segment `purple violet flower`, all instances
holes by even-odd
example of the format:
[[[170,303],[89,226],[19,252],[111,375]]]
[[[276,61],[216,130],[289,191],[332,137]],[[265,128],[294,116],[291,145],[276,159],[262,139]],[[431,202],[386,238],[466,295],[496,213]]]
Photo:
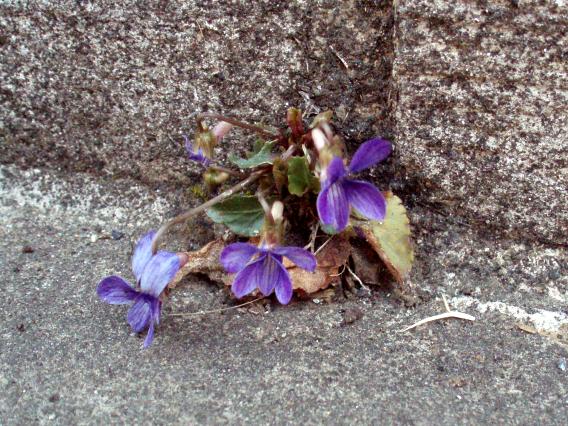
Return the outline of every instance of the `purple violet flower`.
[[[182,135],[184,139],[185,143],[184,143],[186,151],[188,155],[189,160],[197,162],[201,164],[206,167],[210,166],[211,160],[207,158],[203,152],[202,147],[195,150],[192,144],[189,139],[186,135]]]
[[[363,143],[355,153],[347,170],[340,157],[334,157],[321,175],[322,187],[317,199],[317,208],[320,219],[323,224],[331,227],[339,232],[347,227],[351,205],[364,216],[373,220],[383,220],[386,212],[386,202],[384,197],[375,186],[367,182],[347,178],[347,173],[356,173],[368,168],[385,159],[391,153],[391,144],[384,139],[376,138]]]
[[[242,298],[258,288],[264,296],[269,296],[274,290],[278,301],[282,304],[287,304],[291,299],[293,291],[292,284],[289,273],[282,263],[283,255],[301,268],[313,272],[316,267],[316,258],[310,251],[297,247],[282,247],[278,246],[270,248],[264,247],[257,247],[251,244],[238,242],[227,246],[222,252],[220,258],[221,263],[227,272],[237,274],[231,288],[237,298]]]
[[[181,261],[177,254],[164,251],[152,255],[152,241],[156,231],[150,231],[141,238],[135,248],[132,260],[132,268],[139,290],[132,287],[129,283],[119,276],[109,276],[105,278],[98,284],[97,293],[102,300],[110,304],[133,304],[128,313],[127,320],[134,332],[138,333],[149,327],[144,343],[144,349],[151,345],[153,339],[155,324],[159,323],[161,307],[160,295],[181,267]]]

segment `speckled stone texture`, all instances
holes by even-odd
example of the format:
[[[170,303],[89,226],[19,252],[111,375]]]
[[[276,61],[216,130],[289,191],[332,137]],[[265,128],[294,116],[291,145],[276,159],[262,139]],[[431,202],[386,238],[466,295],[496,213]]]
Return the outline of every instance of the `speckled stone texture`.
[[[475,228],[484,228],[502,237],[565,244],[568,233],[568,113],[568,6],[562,1],[434,1],[400,0],[397,7],[395,60],[393,75],[400,93],[396,114],[398,152],[406,173],[405,177],[420,195],[419,200],[448,214],[461,217]]]
[[[0,68],[1,124],[0,131],[4,142],[0,147],[0,161],[25,166],[43,166],[132,177],[146,183],[186,184],[190,181],[180,135],[193,132],[194,116],[201,111],[219,112],[245,120],[282,126],[288,106],[298,106],[313,113],[329,108],[336,110],[347,135],[358,139],[391,132],[388,116],[389,79],[392,62],[392,10],[388,3],[358,2],[312,1],[278,2],[266,0],[250,2],[220,1],[88,1],[9,3],[0,5],[2,63]],[[245,150],[242,133],[229,142],[233,150]]]
[[[566,185],[567,9],[560,1],[399,1],[384,1],[135,1],[1,2],[0,7],[0,160],[0,219],[0,291],[5,305],[0,309],[0,424],[258,424],[562,424],[567,417],[568,257],[566,250]],[[180,134],[192,132],[192,118],[199,111],[219,112],[278,126],[287,107],[295,105],[313,114],[328,107],[336,110],[338,131],[345,135],[351,152],[365,139],[379,133],[395,141],[393,156],[369,173],[383,189],[388,182],[409,209],[417,258],[410,281],[416,294],[398,297],[386,287],[355,293],[338,289],[332,302],[296,300],[285,308],[268,302],[206,315],[174,316],[235,305],[226,289],[191,275],[168,298],[154,344],[147,352],[140,349],[142,338],[129,330],[125,306],[110,306],[99,301],[94,288],[103,276],[116,273],[130,279],[130,251],[140,235],[198,201],[186,187],[196,183],[201,170],[185,161]],[[212,224],[200,218],[168,236],[168,249],[195,249],[213,236]],[[423,318],[443,312],[442,295],[446,295],[452,308],[475,316],[477,321],[441,320],[402,334],[397,331]],[[230,151],[242,152],[249,141],[238,131],[225,140]],[[350,310],[361,313],[355,322],[346,321]]]

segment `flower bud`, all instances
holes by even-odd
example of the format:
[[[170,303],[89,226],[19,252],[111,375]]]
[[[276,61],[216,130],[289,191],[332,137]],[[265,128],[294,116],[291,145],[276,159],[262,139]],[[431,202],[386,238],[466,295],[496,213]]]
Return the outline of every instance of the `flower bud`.
[[[317,150],[321,152],[326,146],[328,143],[327,139],[323,131],[318,128],[314,128],[311,133],[312,135],[312,139]]]
[[[292,136],[296,138],[301,137],[304,131],[302,120],[302,110],[295,108],[289,108],[287,112],[287,122],[292,132]]]
[[[333,115],[333,112],[330,110],[324,112],[317,115],[314,119],[310,125],[310,128],[313,129],[320,126],[323,123],[328,123],[330,122]]]
[[[280,201],[275,201],[272,206],[271,213],[274,222],[281,222],[283,219],[283,214],[284,206],[282,202]]]
[[[229,123],[224,121],[220,121],[213,129],[212,131],[218,142],[233,128],[233,125]]]
[[[196,132],[195,141],[195,145],[197,149],[201,149],[206,158],[210,159],[213,158],[213,150],[217,143],[217,139],[213,132],[208,130],[203,131]]]

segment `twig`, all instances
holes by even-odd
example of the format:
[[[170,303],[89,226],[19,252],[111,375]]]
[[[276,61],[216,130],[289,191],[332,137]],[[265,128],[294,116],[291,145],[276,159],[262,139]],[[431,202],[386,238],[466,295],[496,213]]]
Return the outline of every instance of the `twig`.
[[[475,317],[468,314],[450,310],[449,305],[444,295],[442,295],[443,300],[446,311],[445,313],[429,317],[419,321],[410,326],[398,331],[401,333],[407,331],[424,324],[435,321],[443,319],[452,318],[465,319],[463,320],[475,321]]]
[[[337,274],[330,274],[327,276],[334,277],[340,276],[344,273],[347,266],[348,265],[344,264],[342,266],[342,271]]]
[[[241,172],[237,171],[227,168],[221,166],[213,165],[209,165],[208,168],[216,171],[223,172],[236,177],[242,178],[245,175]]]
[[[370,290],[362,281],[351,269],[346,263],[345,265],[347,270],[360,285],[363,288],[368,291],[370,291]]]
[[[347,63],[339,54],[332,45],[329,45],[330,50],[333,52],[335,56],[339,59],[343,66],[347,69],[349,69],[349,67]]]
[[[314,255],[316,255],[330,242],[333,238],[333,236],[332,236],[322,244],[314,253]]]
[[[198,126],[203,127],[202,122],[204,118],[210,118],[226,122],[238,127],[253,131],[257,133],[266,137],[273,138],[278,138],[280,135],[275,134],[257,126],[242,122],[238,120],[218,114],[212,113],[202,113],[197,116],[196,120],[198,124]]]
[[[225,308],[213,309],[215,310],[202,311],[187,313],[174,313],[167,315],[170,316],[177,316],[181,317],[188,316],[196,316],[214,313],[217,313],[226,311],[240,308],[247,305],[254,303],[265,298],[266,297],[259,297],[259,298],[246,302],[242,304],[230,307]]]
[[[268,169],[262,169],[254,172],[247,178],[239,183],[206,202],[172,219],[168,222],[160,227],[155,236],[152,243],[152,252],[155,254],[157,250],[158,243],[168,229],[174,225],[181,223],[193,216],[232,196],[236,193],[242,190],[257,180],[263,175],[267,173]],[[297,146],[292,144],[281,156],[281,159],[286,160],[295,153]],[[208,116],[218,116],[214,114],[205,115]]]
[[[315,242],[318,230],[319,230],[319,221],[312,229],[312,230],[309,243],[305,246],[304,245],[304,249],[310,249],[310,250],[313,254],[315,250]]]

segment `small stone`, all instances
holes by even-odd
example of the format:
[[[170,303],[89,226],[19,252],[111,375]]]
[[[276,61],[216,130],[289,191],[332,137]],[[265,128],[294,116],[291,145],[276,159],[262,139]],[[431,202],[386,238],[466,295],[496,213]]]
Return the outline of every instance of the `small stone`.
[[[24,332],[26,329],[25,324],[21,323],[16,326],[16,327],[19,332]]]
[[[341,323],[342,326],[354,323],[354,322],[363,318],[364,314],[362,310],[356,307],[354,308],[350,308],[346,309],[343,315],[343,320]]]
[[[561,371],[565,372],[567,367],[566,366],[566,359],[562,357],[558,363],[558,367]]]
[[[124,233],[124,232],[117,230],[112,230],[111,232],[111,236],[113,240],[119,240],[123,238],[125,234]]]
[[[98,239],[98,236],[96,234],[92,234],[90,237],[90,241],[91,243],[95,243]]]
[[[33,247],[30,245],[25,245],[22,249],[22,253],[27,253],[25,254],[33,253],[35,251]]]
[[[56,393],[54,393],[49,397],[49,401],[53,403],[58,402],[60,399],[60,395]]]

